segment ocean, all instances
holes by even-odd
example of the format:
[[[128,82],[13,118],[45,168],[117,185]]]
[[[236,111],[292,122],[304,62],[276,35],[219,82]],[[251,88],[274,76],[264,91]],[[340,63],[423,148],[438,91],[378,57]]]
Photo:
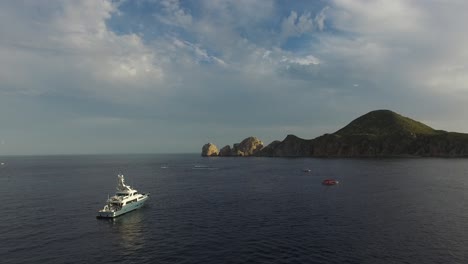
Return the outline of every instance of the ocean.
[[[468,263],[468,159],[345,159],[285,158],[204,158],[194,155],[100,155],[0,157],[0,198],[0,263],[275,263]],[[96,212],[104,206],[107,197],[115,192],[118,173],[123,173],[128,184],[142,192],[151,192],[151,197],[142,208],[112,220],[96,219]],[[340,183],[334,186],[325,186],[320,183],[327,178],[338,179]]]

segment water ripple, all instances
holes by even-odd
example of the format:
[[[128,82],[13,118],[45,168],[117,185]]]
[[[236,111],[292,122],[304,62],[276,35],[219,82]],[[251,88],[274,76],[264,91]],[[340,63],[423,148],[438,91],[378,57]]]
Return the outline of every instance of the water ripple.
[[[431,159],[387,160],[245,159],[206,159],[196,156],[159,155],[123,156],[35,157],[18,157],[8,162],[8,176],[1,175],[0,193],[3,200],[0,228],[0,254],[4,263],[226,263],[466,263],[468,236],[468,210],[465,202],[468,179],[465,175],[468,167],[464,160]],[[115,169],[122,170],[142,190],[153,193],[147,205],[136,211],[111,221],[96,220],[94,216],[108,193],[114,192]],[[323,178],[340,178],[343,185],[326,188],[320,184]],[[303,173],[301,168],[311,168],[311,173]],[[170,164],[167,169],[161,169],[161,164]]]

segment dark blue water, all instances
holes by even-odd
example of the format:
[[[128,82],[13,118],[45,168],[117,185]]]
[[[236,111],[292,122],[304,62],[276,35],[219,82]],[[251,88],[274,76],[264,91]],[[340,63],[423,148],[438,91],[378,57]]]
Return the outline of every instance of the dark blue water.
[[[0,169],[0,263],[468,263],[468,159],[312,159],[248,158],[202,158],[195,155],[118,155],[105,156],[2,157],[0,161],[5,163]],[[144,192],[151,192],[152,196],[143,208],[111,221],[95,219],[96,212],[103,206],[108,195],[114,192],[117,172],[125,173],[127,183]],[[340,185],[328,187],[320,184],[323,178],[338,178]],[[311,173],[302,172],[310,167]]]

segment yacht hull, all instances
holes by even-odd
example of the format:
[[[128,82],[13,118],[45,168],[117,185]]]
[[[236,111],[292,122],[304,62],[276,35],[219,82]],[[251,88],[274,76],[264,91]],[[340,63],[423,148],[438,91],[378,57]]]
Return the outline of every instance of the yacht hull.
[[[132,211],[137,209],[143,206],[146,201],[149,197],[148,193],[147,195],[146,193],[145,197],[140,200],[139,201],[128,204],[122,207],[120,210],[112,212],[110,211],[106,211],[102,210],[98,212],[97,218],[114,218]]]

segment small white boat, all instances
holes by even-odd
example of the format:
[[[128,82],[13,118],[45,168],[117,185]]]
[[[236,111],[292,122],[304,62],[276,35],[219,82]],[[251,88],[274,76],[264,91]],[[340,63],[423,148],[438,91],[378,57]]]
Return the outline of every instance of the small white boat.
[[[125,184],[123,175],[119,173],[118,180],[117,191],[115,195],[107,199],[107,202],[103,209],[99,210],[97,217],[100,218],[113,218],[142,207],[147,199],[149,198],[149,193],[145,193],[141,194],[136,190]]]

